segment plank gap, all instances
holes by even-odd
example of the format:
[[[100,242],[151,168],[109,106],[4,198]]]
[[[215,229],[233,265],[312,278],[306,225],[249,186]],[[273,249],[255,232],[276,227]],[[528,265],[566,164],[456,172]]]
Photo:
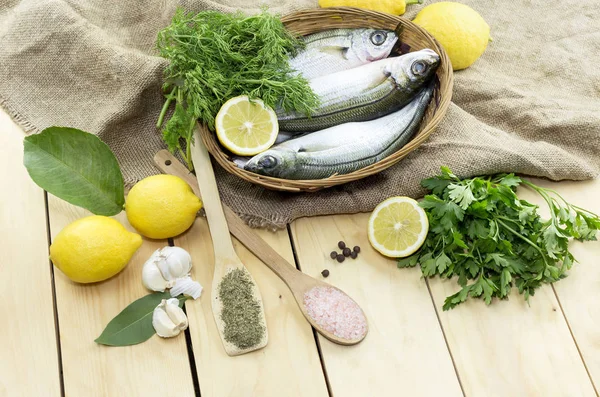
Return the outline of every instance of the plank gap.
[[[551,286],[566,324],[573,341],[584,366],[586,372],[589,378],[593,388],[596,396],[600,396],[597,389],[593,378],[589,370],[588,366],[573,332],[571,325],[564,310],[560,299],[555,288],[554,283],[552,283]]]
[[[443,337],[445,343],[458,381],[462,394],[466,397],[466,395],[462,381],[452,352],[441,320],[439,314],[428,280],[424,276],[424,280],[426,284],[434,309]]]
[[[333,394],[328,375],[326,366],[324,360],[319,338],[318,333],[311,324],[311,327],[320,362],[326,385],[328,396],[333,397]],[[287,224],[286,226],[295,264],[297,269],[302,272],[300,262],[297,255],[297,251],[295,245],[292,235],[290,224]]]
[[[65,389],[63,369],[62,351],[60,339],[60,330],[58,314],[57,299],[53,262],[48,258],[48,262],[50,269],[50,276],[52,296],[52,300],[55,335],[56,341],[59,376],[60,393],[62,397],[65,397]],[[48,249],[49,254],[49,248],[52,242],[50,225],[50,221],[48,197],[48,193],[44,189],[43,193],[44,197],[44,202],[46,226]]]
[[[201,397],[201,392],[199,383],[199,379],[197,373],[197,368],[195,362],[195,357],[193,351],[193,346],[189,326],[184,332],[185,337],[188,356],[190,367],[193,385],[195,394],[196,397]],[[184,303],[183,309],[187,317],[187,311]]]
[[[333,397],[333,392],[330,384],[326,366],[325,364],[323,355],[318,334],[318,332],[311,326],[319,358],[321,366],[322,371],[324,376],[327,390],[329,397]]]
[[[292,235],[290,224],[287,224],[286,226],[291,247],[296,268],[301,271],[302,271],[298,257],[296,248]]]
[[[189,326],[184,332],[188,357],[191,373],[194,391],[196,397],[201,397],[201,392],[195,359]],[[174,248],[175,244],[173,238],[168,238],[168,245]],[[183,310],[187,317],[187,309],[185,303],[183,306]]]

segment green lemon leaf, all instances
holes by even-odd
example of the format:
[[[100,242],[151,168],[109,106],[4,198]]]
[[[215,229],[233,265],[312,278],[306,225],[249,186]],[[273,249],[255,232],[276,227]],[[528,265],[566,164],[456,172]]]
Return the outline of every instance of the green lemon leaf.
[[[167,291],[161,293],[159,292],[147,295],[135,301],[129,305],[114,318],[110,321],[100,336],[95,341],[96,343],[111,346],[125,346],[138,344],[147,340],[155,334],[155,330],[152,324],[152,316],[155,308],[161,303],[162,299],[167,299],[171,298],[171,294]],[[177,297],[179,300],[179,305],[181,308],[187,297],[181,295]]]
[[[24,164],[30,176],[36,184],[50,193],[72,204],[85,208],[97,215],[103,215],[110,216],[118,214],[122,209],[125,201],[123,177],[116,158],[107,145],[96,136],[77,129],[64,127],[49,127],[38,134],[29,136],[24,139]]]

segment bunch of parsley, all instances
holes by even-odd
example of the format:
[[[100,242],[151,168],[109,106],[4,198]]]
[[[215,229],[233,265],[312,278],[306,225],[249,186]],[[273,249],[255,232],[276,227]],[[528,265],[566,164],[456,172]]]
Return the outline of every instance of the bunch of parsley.
[[[223,103],[233,97],[241,95],[262,99],[265,104],[273,108],[279,106],[286,110],[295,110],[309,114],[318,104],[318,98],[311,89],[307,80],[297,74],[293,74],[288,61],[302,46],[302,41],[287,30],[278,17],[264,10],[256,16],[246,16],[241,13],[225,14],[214,11],[206,11],[194,14],[178,9],[169,26],[158,33],[157,46],[161,56],[170,61],[164,72],[166,99],[157,123],[157,128],[161,128],[170,105],[175,102],[174,113],[164,126],[163,137],[171,152],[179,152],[192,170],[190,148],[197,119],[213,130],[215,117]]]
[[[419,204],[426,210],[430,226],[427,238],[421,249],[415,254],[398,262],[398,268],[410,267],[420,264],[423,275],[428,278],[437,275],[443,278],[457,277],[461,290],[446,298],[443,309],[448,311],[469,298],[480,298],[490,305],[493,297],[505,299],[514,285],[527,301],[542,284],[555,282],[565,277],[575,260],[568,247],[570,237],[579,240],[596,240],[596,233],[600,226],[600,218],[595,214],[569,203],[555,191],[537,186],[512,174],[506,174],[461,180],[446,167],[442,167],[442,175],[423,180],[422,185],[433,192]],[[550,208],[551,218],[545,221],[536,213],[539,207],[517,197],[516,188],[522,184],[539,193]]]

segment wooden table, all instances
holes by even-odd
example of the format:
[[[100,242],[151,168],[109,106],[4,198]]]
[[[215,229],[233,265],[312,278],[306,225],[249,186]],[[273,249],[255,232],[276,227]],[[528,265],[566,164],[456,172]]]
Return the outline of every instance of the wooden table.
[[[287,288],[273,273],[238,243],[235,248],[261,287],[271,340],[262,351],[234,358],[226,356],[216,331],[209,302],[213,258],[210,237],[205,219],[199,218],[193,228],[173,243],[188,250],[194,259],[193,277],[207,287],[200,300],[185,303],[190,324],[187,334],[168,340],[155,337],[137,346],[115,348],[100,346],[93,342],[107,323],[129,303],[147,293],[141,283],[141,266],[154,250],[166,245],[168,241],[145,241],[123,273],[107,282],[89,286],[72,283],[48,261],[48,244],[62,228],[87,212],[46,194],[31,181],[22,165],[22,132],[5,113],[0,113],[0,178],[2,189],[0,208],[1,273],[0,286],[0,396],[136,396],[279,397],[497,396],[594,396],[600,381],[600,243],[573,243],[573,250],[579,261],[567,279],[539,290],[528,306],[514,290],[509,300],[487,307],[480,301],[469,302],[448,313],[441,310],[444,297],[458,290],[455,281],[423,280],[419,269],[397,269],[395,263],[371,250],[366,237],[367,214],[332,216],[302,219],[279,232],[258,231],[274,248],[303,271],[317,278],[325,267],[332,273],[327,280],[350,294],[365,310],[371,329],[364,342],[354,347],[337,346],[314,333],[302,316]],[[585,182],[546,183],[578,205],[600,213],[600,180]],[[358,260],[339,264],[328,257],[339,239],[363,248]],[[539,199],[524,189],[522,197],[540,203]],[[123,213],[116,218],[130,228]]]

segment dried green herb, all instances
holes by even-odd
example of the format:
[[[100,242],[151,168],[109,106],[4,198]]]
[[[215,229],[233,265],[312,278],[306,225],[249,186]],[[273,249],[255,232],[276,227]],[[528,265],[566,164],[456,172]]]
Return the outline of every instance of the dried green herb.
[[[224,323],[224,337],[226,341],[231,343],[240,349],[246,349],[256,345],[263,339],[265,333],[265,329],[262,323],[261,305],[255,298],[253,294],[253,283],[247,272],[241,269],[235,269],[227,274],[220,283],[218,289],[218,294],[222,304],[222,308],[221,317]]]

